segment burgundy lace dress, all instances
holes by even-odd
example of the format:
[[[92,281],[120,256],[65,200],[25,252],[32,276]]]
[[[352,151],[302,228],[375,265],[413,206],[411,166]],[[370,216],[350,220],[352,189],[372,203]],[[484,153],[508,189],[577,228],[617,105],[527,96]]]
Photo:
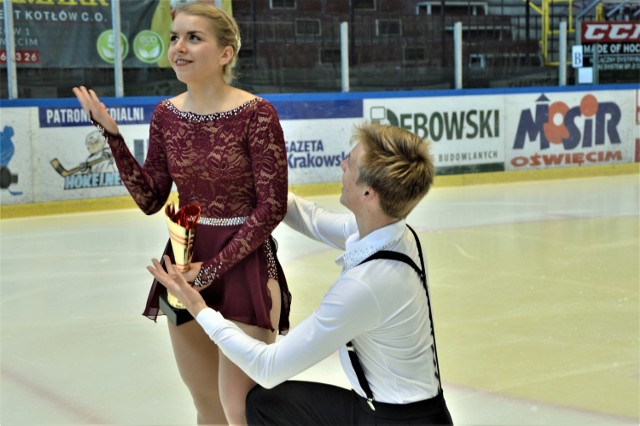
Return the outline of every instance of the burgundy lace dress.
[[[271,234],[286,214],[288,184],[286,147],[277,112],[269,102],[261,98],[255,98],[230,111],[207,115],[180,112],[168,99],[160,102],[156,107],[151,120],[149,150],[143,167],[135,160],[121,136],[106,134],[123,182],[140,209],[146,214],[152,214],[164,209],[174,181],[182,204],[199,204],[202,210],[196,232],[193,262],[204,262],[196,282],[209,286],[201,292],[209,306],[219,311],[228,319],[284,332],[289,328],[290,294],[276,254],[276,246]],[[279,325],[272,325],[269,314],[272,304],[267,285],[268,278],[278,278],[282,296],[282,311]],[[158,298],[167,289],[153,281],[144,315],[155,320],[159,312]],[[164,251],[172,257],[169,243]]]

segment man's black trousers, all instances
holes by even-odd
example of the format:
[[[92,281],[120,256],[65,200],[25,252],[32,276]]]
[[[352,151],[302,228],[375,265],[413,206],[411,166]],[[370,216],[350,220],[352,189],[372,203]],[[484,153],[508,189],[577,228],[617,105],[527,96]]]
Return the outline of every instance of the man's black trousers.
[[[366,400],[358,395],[354,391],[331,385],[320,383],[297,381],[287,381],[271,389],[265,389],[259,386],[254,387],[247,396],[246,412],[249,425],[299,426],[304,425],[397,425],[401,424],[414,425],[453,425],[451,417],[442,394],[428,400],[402,405],[374,402],[375,410],[372,410]]]

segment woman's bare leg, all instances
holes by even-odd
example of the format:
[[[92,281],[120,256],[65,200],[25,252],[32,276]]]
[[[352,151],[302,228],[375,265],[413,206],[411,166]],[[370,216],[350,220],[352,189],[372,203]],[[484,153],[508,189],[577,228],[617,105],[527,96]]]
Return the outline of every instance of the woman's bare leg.
[[[251,379],[225,356],[220,351],[219,358],[219,389],[221,401],[225,411],[226,417],[230,425],[246,425],[245,403],[248,392],[255,386],[255,382]],[[281,306],[281,300],[279,284],[275,279],[269,279],[268,286],[271,295],[272,303],[272,307],[270,315],[272,325],[276,328],[279,322]],[[277,330],[273,331],[255,326],[236,322],[237,325],[250,336],[268,343],[273,343],[277,335]]]
[[[195,320],[176,326],[168,321],[169,327],[169,332],[178,369],[183,380],[190,392],[197,411],[197,421],[199,425],[222,425],[227,424],[220,398],[218,391],[218,371],[219,363],[217,346],[210,339]]]

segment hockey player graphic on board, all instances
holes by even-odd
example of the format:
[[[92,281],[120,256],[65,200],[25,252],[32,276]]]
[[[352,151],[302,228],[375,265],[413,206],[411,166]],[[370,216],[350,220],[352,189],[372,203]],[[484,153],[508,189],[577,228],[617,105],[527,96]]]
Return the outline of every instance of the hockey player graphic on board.
[[[117,172],[113,157],[105,140],[99,131],[92,131],[85,137],[85,144],[89,154],[88,158],[73,169],[66,169],[57,158],[51,160],[51,165],[60,175],[64,177],[79,173],[84,174],[107,173]]]
[[[85,162],[87,169],[86,173],[100,173],[115,172],[116,170],[112,153],[107,145],[105,140],[98,131],[93,131],[85,137],[85,143],[90,155]]]

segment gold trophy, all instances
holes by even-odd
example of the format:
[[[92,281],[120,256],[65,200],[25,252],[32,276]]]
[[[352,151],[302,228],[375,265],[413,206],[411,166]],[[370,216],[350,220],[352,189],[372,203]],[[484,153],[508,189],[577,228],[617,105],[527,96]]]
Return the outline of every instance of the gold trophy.
[[[176,211],[174,203],[171,203],[165,207],[165,216],[168,228],[175,263],[178,269],[182,272],[189,271],[192,258],[196,227],[201,211],[199,206],[192,204],[185,205]],[[166,300],[161,297],[160,302],[161,309],[174,324],[179,325],[184,322],[188,321],[192,318],[182,303],[173,295],[167,291]]]

